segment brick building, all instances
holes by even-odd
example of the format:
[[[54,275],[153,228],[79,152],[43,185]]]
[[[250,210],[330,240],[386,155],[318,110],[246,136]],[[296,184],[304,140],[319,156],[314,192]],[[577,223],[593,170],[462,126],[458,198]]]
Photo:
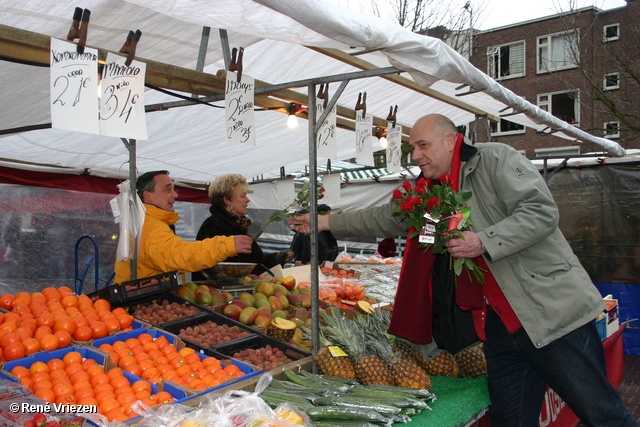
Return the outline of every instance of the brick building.
[[[475,34],[471,62],[505,87],[558,117],[594,135],[613,139],[626,149],[640,148],[640,27],[640,0],[627,0],[627,6],[603,11],[594,6],[481,32]],[[579,146],[582,153],[603,151],[596,144],[575,142],[537,133],[534,129],[527,128],[508,121],[508,115],[499,124],[491,123],[491,137],[487,137],[486,127],[479,126],[478,141],[492,140],[506,143],[519,150],[525,150],[527,157],[534,157],[536,148]],[[618,114],[611,112],[612,107]]]

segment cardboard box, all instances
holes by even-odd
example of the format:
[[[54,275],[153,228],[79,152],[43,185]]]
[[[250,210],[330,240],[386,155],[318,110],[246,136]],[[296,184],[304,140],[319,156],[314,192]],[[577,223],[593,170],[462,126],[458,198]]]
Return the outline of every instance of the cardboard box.
[[[301,266],[286,268],[281,270],[283,276],[281,277],[286,277],[291,276],[295,278],[297,283],[306,281],[310,281],[311,277],[311,265],[303,265]],[[321,277],[322,273],[319,266],[318,269],[318,276]]]
[[[606,319],[606,337],[609,337],[619,330],[619,309],[618,300],[610,298],[610,296],[606,296],[604,300],[607,307],[605,311]]]

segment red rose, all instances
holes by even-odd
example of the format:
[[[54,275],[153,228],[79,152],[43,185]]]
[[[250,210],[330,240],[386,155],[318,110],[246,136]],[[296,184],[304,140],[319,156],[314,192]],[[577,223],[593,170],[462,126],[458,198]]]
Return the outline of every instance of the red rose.
[[[450,175],[446,174],[444,174],[439,177],[439,181],[444,185],[449,185],[452,183],[452,179]]]
[[[401,200],[403,199],[403,195],[401,191],[399,189],[395,189],[392,194],[392,197],[397,200]]]
[[[413,204],[410,202],[403,202],[400,206],[401,210],[404,211],[409,211],[413,210]]]
[[[415,205],[418,206],[422,204],[422,199],[419,197],[414,197],[412,202],[414,206]]]
[[[427,200],[427,207],[428,209],[432,209],[435,207],[439,206],[440,202],[439,198],[437,197],[433,197]]]
[[[319,190],[320,192],[324,192],[325,190],[324,186],[323,188],[322,186]]]
[[[428,185],[428,183],[426,179],[424,178],[420,178],[417,183],[417,185],[424,187],[427,187]]]
[[[419,194],[421,195],[425,193],[425,191],[426,191],[424,187],[418,185],[417,187],[416,185],[415,191]]]
[[[402,186],[407,192],[412,191],[412,186],[410,182],[408,181],[404,181],[406,182],[403,182]]]

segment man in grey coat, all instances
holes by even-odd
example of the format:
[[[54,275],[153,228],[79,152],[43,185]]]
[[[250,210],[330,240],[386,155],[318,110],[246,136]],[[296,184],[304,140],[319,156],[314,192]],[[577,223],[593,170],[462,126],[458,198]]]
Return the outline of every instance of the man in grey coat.
[[[446,244],[450,257],[478,259],[488,267],[487,280],[481,289],[486,305],[485,341],[484,348],[488,364],[491,424],[495,426],[537,426],[546,388],[550,386],[585,424],[592,426],[638,426],[607,379],[604,351],[595,324],[595,317],[605,309],[602,298],[558,228],[559,216],[556,205],[542,177],[531,162],[508,146],[496,143],[470,145],[463,142],[453,123],[443,115],[431,114],[418,119],[411,131],[410,144],[413,159],[421,169],[421,177],[435,181],[445,174],[452,175],[460,189],[470,190],[473,195],[467,202],[471,209],[472,230],[463,232],[464,239],[452,239]],[[398,201],[392,200],[384,206],[318,217],[318,230],[332,230],[336,237],[396,235],[408,231],[403,217],[392,212]],[[289,223],[295,231],[309,232],[309,217],[305,215],[292,218]],[[402,298],[399,285],[393,316],[402,311],[409,298]],[[394,333],[393,318],[390,332]]]

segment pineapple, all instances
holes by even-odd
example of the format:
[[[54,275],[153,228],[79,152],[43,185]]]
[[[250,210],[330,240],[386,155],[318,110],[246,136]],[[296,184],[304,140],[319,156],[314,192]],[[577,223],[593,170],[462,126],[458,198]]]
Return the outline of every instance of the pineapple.
[[[327,338],[320,330],[319,335],[319,343],[321,347],[318,351],[314,360],[316,366],[321,374],[345,378],[354,379],[356,377],[353,364],[350,357],[346,353],[343,355],[338,354],[334,355],[334,349],[332,349],[332,343]],[[307,327],[302,327],[304,334],[303,336],[308,339],[311,339],[311,329]]]
[[[487,375],[487,364],[483,348],[483,344],[482,342],[474,344],[456,353],[455,357],[460,367],[460,372],[462,377],[472,377],[474,378],[483,375]]]
[[[444,350],[440,350],[436,356],[431,358],[428,362],[424,360],[423,356],[415,344],[405,339],[395,336],[395,340],[392,344],[394,351],[414,361],[430,375],[459,377],[460,369],[454,356],[450,353]]]
[[[293,338],[297,326],[295,322],[285,319],[279,317],[275,317],[267,328],[266,333],[270,336],[278,340],[285,342],[289,342]]]
[[[389,366],[396,386],[409,388],[430,390],[432,386],[432,382],[429,376],[417,363],[410,359],[402,357],[400,354],[395,352],[385,334],[386,326],[383,318],[384,314],[378,313],[377,311],[365,316],[360,315],[356,318],[365,332],[368,339],[367,343],[379,356]]]
[[[358,324],[350,320],[342,318],[338,309],[331,310],[331,314],[324,312],[322,314],[326,325],[325,329],[332,341],[340,345],[351,357],[354,361],[354,370],[358,381],[364,385],[394,385],[394,381],[391,373],[383,361],[376,355],[368,350],[365,344],[365,334]]]

